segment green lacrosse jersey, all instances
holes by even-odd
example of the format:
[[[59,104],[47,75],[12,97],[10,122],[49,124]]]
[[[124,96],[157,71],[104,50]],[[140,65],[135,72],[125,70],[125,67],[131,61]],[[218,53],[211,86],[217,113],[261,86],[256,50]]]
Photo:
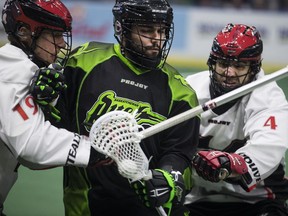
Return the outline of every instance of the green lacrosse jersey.
[[[88,136],[92,124],[102,115],[113,110],[123,110],[131,113],[136,112],[137,123],[147,128],[186,111],[198,105],[198,100],[194,91],[180,74],[166,62],[162,69],[152,70],[138,68],[126,59],[121,53],[120,45],[95,42],[89,42],[75,49],[72,53],[64,72],[68,87],[64,95],[59,100],[60,108],[64,122],[62,126],[72,131]],[[154,208],[147,208],[140,201],[128,180],[121,176],[118,171],[115,163],[111,165],[90,167],[86,168],[64,167],[64,192],[65,214],[70,216],[83,215],[138,215],[158,215]],[[191,187],[189,171],[190,162],[198,143],[198,135],[200,118],[197,116],[142,140],[141,146],[149,161],[149,168],[152,169],[170,166],[175,170],[179,171],[185,176],[187,190]]]

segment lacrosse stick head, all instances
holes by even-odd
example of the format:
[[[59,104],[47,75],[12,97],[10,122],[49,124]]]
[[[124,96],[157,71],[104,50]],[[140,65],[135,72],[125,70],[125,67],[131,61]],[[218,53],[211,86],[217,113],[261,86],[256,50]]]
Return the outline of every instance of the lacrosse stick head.
[[[149,162],[146,156],[140,146],[141,136],[140,130],[142,127],[137,124],[136,120],[133,115],[127,112],[123,111],[112,111],[105,114],[95,121],[92,126],[89,135],[90,139],[92,143],[92,147],[97,151],[109,157],[114,160],[117,165],[119,173],[124,177],[129,179],[130,182],[132,182],[145,178],[150,175],[149,166]]]

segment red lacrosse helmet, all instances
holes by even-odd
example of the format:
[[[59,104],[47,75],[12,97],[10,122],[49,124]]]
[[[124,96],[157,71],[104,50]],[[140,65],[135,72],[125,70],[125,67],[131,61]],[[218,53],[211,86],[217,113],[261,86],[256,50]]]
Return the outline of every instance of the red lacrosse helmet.
[[[262,60],[261,55],[263,51],[263,45],[260,34],[257,29],[253,26],[249,26],[242,24],[236,24],[228,23],[217,35],[214,39],[213,42],[209,58],[206,64],[209,66],[211,82],[212,89],[215,96],[219,96],[232,90],[223,87],[217,80],[215,74],[217,73],[214,66],[219,60],[228,64],[240,62],[245,62],[249,63],[250,67],[248,72],[250,76],[249,77],[249,83],[254,79],[256,74],[260,71],[261,67],[261,62]]]
[[[2,15],[2,22],[4,27],[7,34],[15,34],[17,31],[17,27],[24,24],[28,25],[33,34],[36,34],[43,29],[48,29],[66,32],[71,30],[72,18],[69,11],[61,1],[57,0],[7,0],[3,8]]]
[[[72,17],[69,11],[63,3],[59,0],[7,0],[4,5],[2,12],[2,22],[5,30],[7,34],[12,36],[18,40],[18,32],[19,28],[23,26],[27,27],[31,30],[34,43],[44,29],[46,30],[57,31],[63,32],[63,37],[65,37],[66,45],[64,57],[62,60],[67,58],[70,53],[71,49],[72,41]],[[29,55],[33,55],[33,43],[32,48],[22,47]]]
[[[235,24],[229,23],[231,24],[226,25],[222,31],[218,33],[213,42],[211,53],[212,57],[217,58],[221,58],[222,60],[243,61],[261,61],[261,55],[263,50],[263,46],[261,38],[259,33],[254,26],[249,26],[241,24]]]

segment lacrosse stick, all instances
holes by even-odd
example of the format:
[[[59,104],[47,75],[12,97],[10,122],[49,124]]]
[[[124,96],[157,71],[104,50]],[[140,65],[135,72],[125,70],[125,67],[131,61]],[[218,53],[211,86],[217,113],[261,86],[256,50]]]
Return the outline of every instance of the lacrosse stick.
[[[148,128],[141,132],[142,139],[144,139],[171,127],[181,123],[198,115],[205,111],[210,110],[232,101],[251,92],[257,88],[262,86],[273,81],[276,81],[288,76],[288,66],[285,67],[261,78],[257,80],[247,84],[227,93],[211,100],[203,104],[197,106],[180,114],[170,118],[166,120]]]
[[[94,149],[103,154],[109,157],[114,160],[117,165],[119,173],[124,177],[128,179],[130,183],[143,179],[144,180],[148,180],[152,178],[152,173],[149,169],[149,162],[146,156],[142,150],[139,144],[142,138],[141,134],[138,131],[144,129],[137,124],[134,116],[127,112],[121,111],[112,111],[102,116],[92,125],[89,136],[93,143],[92,145]],[[156,209],[161,216],[165,216],[167,215],[163,208],[164,207],[156,207]]]
[[[124,177],[128,178],[130,182],[133,182],[142,179],[147,180],[152,178],[151,172],[149,169],[149,162],[146,156],[142,150],[139,144],[141,140],[181,123],[202,113],[203,112],[217,107],[249,93],[255,89],[270,82],[278,80],[288,76],[288,65],[286,67],[269,75],[238,88],[232,91],[187,111],[157,124],[139,132],[141,128],[137,123],[133,115],[123,111],[112,111],[100,117],[92,126],[89,136],[93,143],[92,146],[99,152],[108,156],[116,162],[120,174]],[[157,209],[160,215],[166,215],[166,214],[162,207],[158,207]],[[224,178],[227,174],[225,170],[221,170],[220,175]]]

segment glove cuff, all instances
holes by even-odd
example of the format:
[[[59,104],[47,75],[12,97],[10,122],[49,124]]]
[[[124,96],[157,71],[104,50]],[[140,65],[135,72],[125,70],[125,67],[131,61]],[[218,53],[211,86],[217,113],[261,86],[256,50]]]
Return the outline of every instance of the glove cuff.
[[[173,177],[168,171],[160,169],[154,169],[157,171],[162,173],[166,180],[168,184],[172,190],[170,192],[169,200],[165,203],[169,203],[172,202],[173,198],[174,200],[175,194],[175,185]]]
[[[172,189],[170,192],[170,196],[168,202],[167,200],[166,205],[167,203],[182,204],[184,203],[185,195],[185,188],[184,179],[182,173],[179,171],[172,170],[169,172],[165,170],[159,169],[155,169],[158,171],[162,173],[166,179],[168,183],[168,184]]]

